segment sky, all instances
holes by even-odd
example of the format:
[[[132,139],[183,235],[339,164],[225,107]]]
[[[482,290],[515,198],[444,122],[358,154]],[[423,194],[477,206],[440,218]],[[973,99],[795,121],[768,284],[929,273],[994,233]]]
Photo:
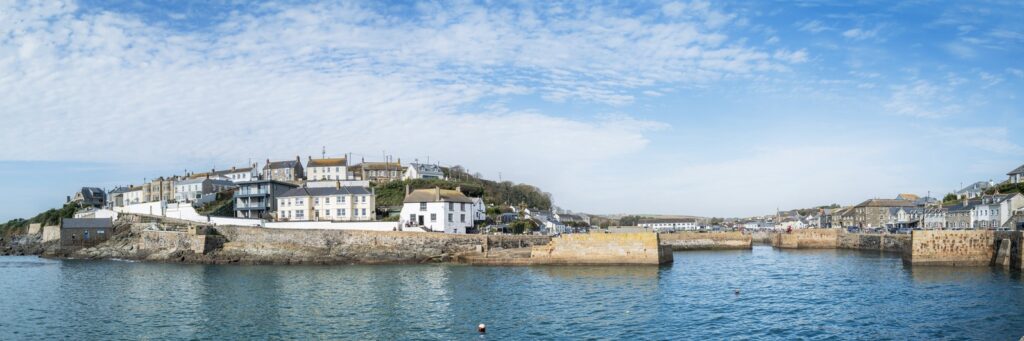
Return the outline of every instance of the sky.
[[[402,160],[461,165],[488,178],[533,184],[550,193],[560,208],[599,214],[688,214],[706,216],[747,216],[834,203],[844,205],[906,193],[939,196],[974,181],[1003,180],[1024,158],[1024,2],[848,1],[602,2],[514,1],[375,2],[122,1],[0,1],[0,184],[8,191],[0,201],[0,220],[29,216],[59,204],[81,186],[115,187],[167,175],[322,154],[379,162],[386,153]]]

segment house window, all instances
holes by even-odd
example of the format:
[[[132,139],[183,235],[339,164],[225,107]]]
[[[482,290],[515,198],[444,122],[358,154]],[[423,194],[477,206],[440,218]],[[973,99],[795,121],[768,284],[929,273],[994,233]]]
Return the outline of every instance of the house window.
[[[465,223],[466,221],[466,216],[465,214],[461,214],[460,217],[460,222]]]
[[[337,216],[343,216],[344,214],[344,209],[337,209]]]
[[[314,204],[318,205],[319,203],[319,198],[314,198]]]
[[[454,209],[454,204],[453,202],[449,202],[449,208],[448,206],[449,211],[453,211]]]
[[[325,209],[324,211],[324,215],[326,216],[330,216],[330,211],[329,209]]]
[[[338,203],[342,203],[344,202],[343,199],[345,197],[339,196],[336,198],[336,202]]]
[[[427,203],[425,202],[421,202],[420,205],[420,211],[426,211],[427,209]]]
[[[346,201],[345,202],[345,197],[343,196],[338,198],[341,200],[338,200],[342,203],[345,203]]]
[[[465,211],[466,209],[466,204],[464,203],[460,203],[460,211]]]
[[[330,204],[330,197],[325,197],[325,204]]]
[[[304,214],[303,210],[295,210],[295,217],[298,218],[304,218]]]
[[[367,196],[362,196],[361,199],[362,202],[365,203],[366,203]]]
[[[454,222],[453,218],[453,214],[449,213],[448,216],[448,221],[450,222]]]
[[[416,214],[410,214],[409,216],[409,220],[410,222],[414,222],[415,223],[417,219],[416,218]]]
[[[367,216],[366,210],[364,207],[362,210],[362,216]]]
[[[436,222],[437,219],[436,214],[437,213],[431,213],[430,216],[430,221],[432,222]]]

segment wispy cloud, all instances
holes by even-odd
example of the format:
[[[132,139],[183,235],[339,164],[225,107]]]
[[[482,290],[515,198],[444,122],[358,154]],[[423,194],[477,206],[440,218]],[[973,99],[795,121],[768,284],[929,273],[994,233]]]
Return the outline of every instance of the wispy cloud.
[[[919,80],[909,84],[894,86],[892,94],[889,100],[885,105],[886,109],[895,114],[923,118],[940,118],[961,112],[964,108],[954,101],[950,89],[923,80]]]
[[[820,21],[816,20],[809,21],[798,24],[798,30],[813,33],[818,33],[832,29],[824,24]]]
[[[842,34],[843,37],[854,40],[861,40],[870,39],[878,37],[878,35],[881,29],[879,26],[873,29],[854,28],[846,30]]]

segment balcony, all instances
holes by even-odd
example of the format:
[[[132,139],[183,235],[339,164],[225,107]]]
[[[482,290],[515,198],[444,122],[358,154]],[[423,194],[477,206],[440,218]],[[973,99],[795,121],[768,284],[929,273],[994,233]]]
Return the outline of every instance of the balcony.
[[[241,197],[255,197],[264,196],[268,195],[268,191],[264,190],[253,191],[245,190],[237,190],[234,195],[236,198]]]
[[[269,206],[262,202],[240,203],[236,202],[235,209],[238,210],[263,210],[268,208]]]

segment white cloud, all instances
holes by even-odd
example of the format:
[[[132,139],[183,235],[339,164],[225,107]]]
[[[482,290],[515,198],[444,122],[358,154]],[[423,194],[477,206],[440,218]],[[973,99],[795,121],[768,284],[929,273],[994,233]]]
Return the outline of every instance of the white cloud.
[[[819,33],[827,30],[831,30],[831,28],[824,25],[821,21],[815,20],[811,20],[798,25],[798,30],[803,31],[814,33]]]
[[[952,42],[944,45],[943,47],[947,52],[957,57],[964,59],[970,59],[975,57],[978,53],[972,47],[966,44],[959,42]]]
[[[491,176],[500,171],[542,185],[556,173],[572,173],[572,167],[535,174],[522,165],[572,164],[585,168],[644,150],[649,142],[648,132],[667,127],[662,123],[626,115],[561,117],[544,111],[504,108],[502,95],[531,94],[554,101],[579,101],[618,105],[631,102],[645,87],[660,89],[644,95],[670,92],[677,86],[697,86],[728,77],[750,77],[786,69],[784,64],[801,62],[803,50],[776,55],[734,42],[716,29],[735,16],[717,12],[705,3],[692,3],[672,21],[654,23],[643,17],[624,17],[600,9],[559,11],[542,6],[492,9],[469,5],[449,6],[422,4],[408,21],[352,4],[286,7],[276,4],[263,5],[261,14],[232,13],[224,22],[197,32],[176,31],[132,15],[106,11],[79,12],[73,3],[54,1],[34,4],[6,3],[0,10],[0,104],[4,125],[0,126],[1,160],[81,160],[206,167],[211,161],[221,165],[316,154],[324,144],[332,155],[351,151],[376,159],[382,149],[400,155],[462,164]],[[553,16],[547,23],[535,18]]]
[[[1024,154],[1024,147],[1013,142],[1011,138],[1010,132],[1006,127],[996,126],[990,126],[986,127],[968,127],[946,128],[935,128],[933,133],[936,141],[942,141],[949,146],[960,147],[965,146],[980,149],[985,151],[1019,156]]]
[[[842,34],[844,37],[855,40],[862,40],[876,38],[881,28],[877,28],[870,30],[859,28],[854,28],[844,31]]]
[[[797,64],[806,62],[808,58],[807,53],[805,49],[801,49],[796,51],[779,50],[774,53],[773,57],[778,60],[793,64]]]
[[[950,89],[935,85],[927,81],[920,80],[910,84],[893,86],[893,92],[889,100],[885,105],[886,109],[895,114],[923,118],[939,118],[963,112],[963,107],[952,100],[954,97]]]
[[[1006,71],[1012,75],[1013,75],[1020,78],[1024,78],[1024,70],[1023,70],[1016,68],[1007,68]]]

